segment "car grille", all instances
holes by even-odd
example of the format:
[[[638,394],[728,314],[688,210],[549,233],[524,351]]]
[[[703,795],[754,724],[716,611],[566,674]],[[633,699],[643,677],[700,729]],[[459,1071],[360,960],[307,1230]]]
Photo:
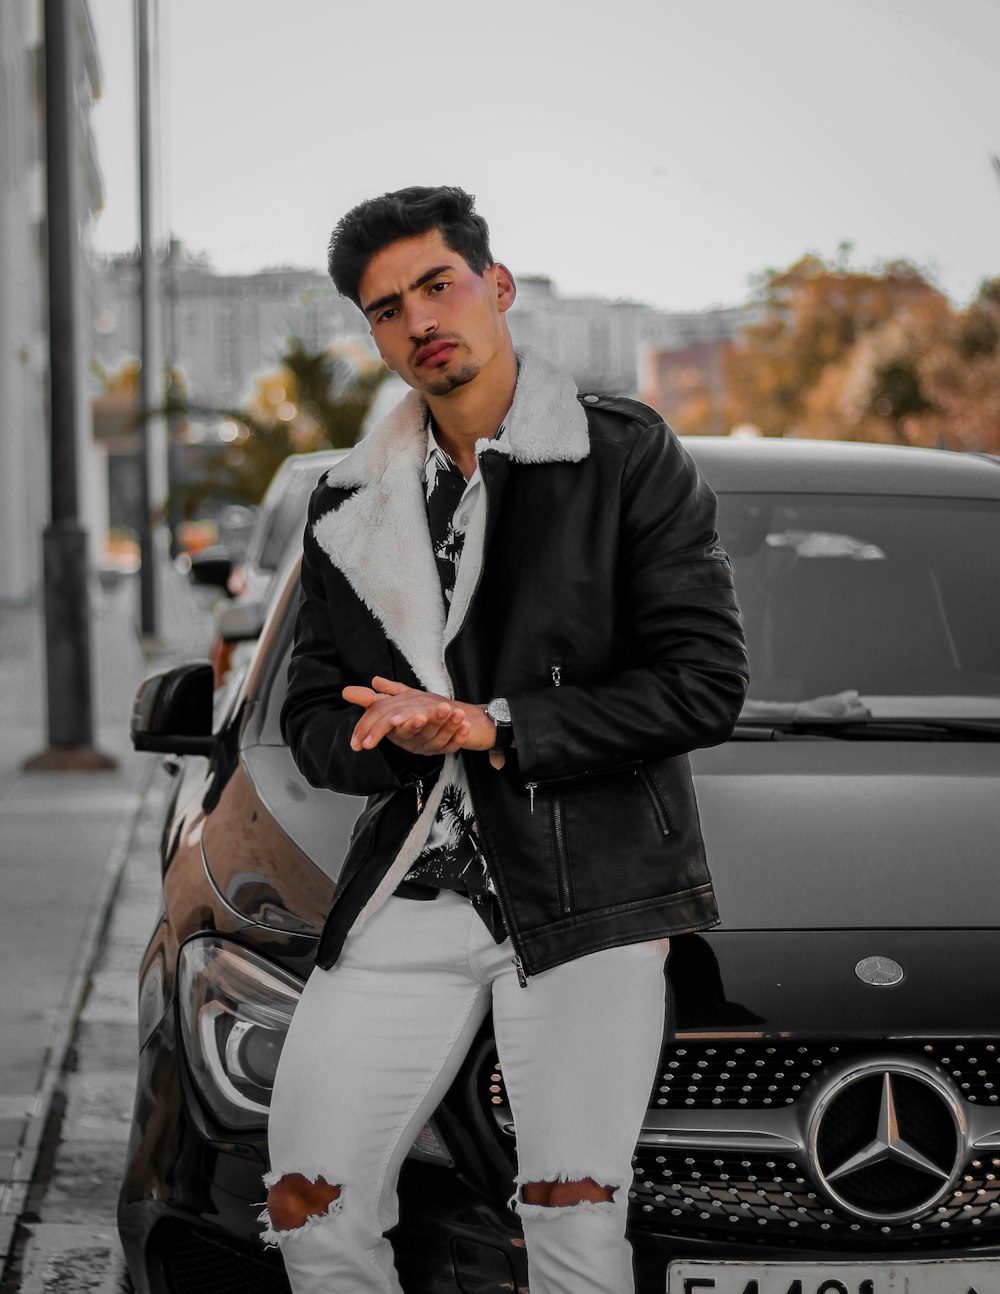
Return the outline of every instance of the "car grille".
[[[662,1074],[653,1094],[653,1106],[699,1108],[731,1108],[788,1104],[796,1100],[803,1088],[830,1057],[839,1054],[838,1046],[799,1045],[780,1042],[756,1046],[749,1044],[680,1045],[663,1054]]]
[[[631,1196],[637,1225],[699,1236],[711,1234],[745,1242],[751,1232],[756,1243],[813,1248],[818,1242],[825,1248],[848,1247],[922,1247],[930,1237],[938,1247],[943,1237],[967,1237],[986,1228],[995,1229],[1000,1223],[1000,1159],[972,1161],[949,1202],[937,1208],[929,1217],[911,1223],[878,1225],[855,1221],[827,1203],[805,1174],[801,1164],[768,1156],[668,1153],[640,1150],[634,1158],[635,1179]],[[886,1179],[886,1189],[893,1190],[895,1184]]]
[[[290,1288],[282,1267],[186,1228],[170,1226],[158,1232],[154,1242],[170,1294],[290,1294]]]
[[[808,1082],[833,1059],[862,1055],[871,1047],[818,1042],[798,1043],[788,1041],[760,1042],[690,1043],[663,1050],[661,1079],[653,1095],[653,1105],[695,1108],[766,1107],[794,1102]],[[968,1101],[986,1104],[1000,1104],[1000,1043],[949,1041],[923,1044],[921,1050],[950,1074]]]
[[[726,1145],[726,1127],[740,1127],[740,1111],[748,1129],[774,1127],[802,1111],[807,1118],[823,1088],[876,1053],[889,1067],[896,1058],[905,1069],[895,1077],[895,1094],[899,1115],[916,1144],[928,1149],[944,1164],[949,1145],[961,1165],[960,1142],[950,1142],[951,1117],[919,1079],[920,1071],[941,1077],[959,1109],[1000,1103],[1000,1042],[956,1039],[884,1044],[781,1040],[679,1040],[664,1047],[647,1123],[634,1159],[635,1177],[631,1194],[633,1226],[685,1235],[806,1248],[946,1247],[953,1238],[968,1246],[977,1234],[994,1241],[1000,1224],[1000,1141],[974,1153],[925,1209],[919,1205],[928,1183],[892,1156],[857,1173],[843,1196],[857,1208],[844,1207],[815,1180],[815,1163],[802,1144],[791,1151],[755,1150],[747,1146],[753,1131]],[[879,1074],[841,1097],[816,1140],[821,1158],[830,1146],[843,1159],[872,1138],[878,1113]],[[501,1069],[495,1060],[482,1071],[482,1094],[504,1142],[510,1146],[514,1131]],[[717,1112],[717,1139],[709,1149],[667,1144],[678,1129],[713,1126],[709,1112]],[[917,1067],[917,1077],[904,1071],[909,1064]]]

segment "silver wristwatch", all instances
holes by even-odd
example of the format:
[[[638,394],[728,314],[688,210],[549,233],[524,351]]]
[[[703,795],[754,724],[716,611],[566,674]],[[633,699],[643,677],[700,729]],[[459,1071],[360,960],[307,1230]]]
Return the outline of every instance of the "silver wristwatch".
[[[512,722],[509,704],[505,698],[495,698],[485,705],[485,711],[498,727],[503,726],[511,726]]]
[[[496,729],[495,745],[493,749],[506,750],[511,748],[513,741],[513,731],[511,714],[508,702],[505,698],[495,698],[485,705],[485,712],[494,722]]]

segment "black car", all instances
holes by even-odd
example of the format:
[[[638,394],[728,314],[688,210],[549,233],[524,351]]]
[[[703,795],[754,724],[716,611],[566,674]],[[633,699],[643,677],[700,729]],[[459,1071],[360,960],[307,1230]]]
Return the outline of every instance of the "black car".
[[[856,444],[718,439],[685,442],[720,496],[720,533],[733,561],[751,652],[752,691],[733,740],[692,757],[704,830],[724,924],[710,933],[674,939],[670,959],[666,1043],[636,1155],[630,1224],[640,1294],[980,1294],[1000,1290],[1000,719],[1000,462],[973,455]],[[139,1067],[135,1113],[118,1221],[130,1271],[139,1294],[287,1290],[279,1256],[258,1241],[269,1098],[277,1056],[312,958],[360,801],[311,788],[297,772],[277,726],[297,598],[294,570],[268,619],[252,662],[213,722],[210,666],[189,664],[147,681],[138,694],[132,732],[137,747],[183,754],[162,837],[164,905],[141,967]],[[442,1105],[415,1143],[400,1178],[401,1220],[393,1238],[402,1284],[413,1294],[499,1294],[527,1286],[518,1219],[508,1211],[515,1148],[501,1071],[487,1024]]]

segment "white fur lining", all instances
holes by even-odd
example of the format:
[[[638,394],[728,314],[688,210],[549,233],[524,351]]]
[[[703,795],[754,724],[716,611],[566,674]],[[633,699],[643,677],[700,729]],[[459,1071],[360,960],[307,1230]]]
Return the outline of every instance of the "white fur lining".
[[[443,649],[464,621],[476,583],[474,565],[463,558],[446,630],[427,524],[422,470],[427,406],[417,392],[410,392],[373,431],[325,476],[330,485],[358,488],[355,494],[315,522],[314,537],[409,662],[424,686],[432,691],[451,696],[452,689],[443,660]],[[484,439],[477,443],[478,452],[495,451],[523,463],[579,461],[590,454],[586,414],[576,399],[577,389],[571,379],[528,350],[522,355],[514,398],[501,440]],[[481,554],[485,520],[467,533],[465,552]]]
[[[441,657],[445,618],[438,577],[429,537],[422,470],[425,445],[413,426],[399,434],[411,419],[413,402],[408,397],[381,426],[393,435],[390,453],[385,445],[361,443],[374,474],[366,486],[317,520],[312,531],[319,544],[346,578],[357,595],[380,622],[389,639],[403,652],[425,689],[451,696],[451,686]],[[346,465],[357,450],[341,463]]]

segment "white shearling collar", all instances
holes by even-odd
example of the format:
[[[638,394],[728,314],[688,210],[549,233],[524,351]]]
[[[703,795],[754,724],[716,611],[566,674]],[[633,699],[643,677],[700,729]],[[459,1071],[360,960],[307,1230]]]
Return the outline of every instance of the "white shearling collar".
[[[495,444],[490,438],[477,442],[477,452],[487,449],[506,454],[518,462],[533,463],[581,460],[590,454],[586,416],[577,399],[577,387],[570,377],[527,348],[519,356],[519,370],[512,406],[505,420],[505,435]],[[325,474],[329,484],[339,487],[362,486],[378,478],[396,454],[406,449],[407,442],[419,437],[427,421],[428,407],[422,395],[412,390],[344,459]]]
[[[382,625],[389,638],[405,656],[426,689],[451,696],[451,685],[443,659],[445,642],[456,633],[469,601],[457,585],[447,626],[428,529],[422,468],[426,451],[427,402],[413,390],[323,479],[333,487],[357,489],[354,494],[318,519],[312,529],[317,542]],[[572,379],[527,350],[521,357],[514,398],[501,440],[482,439],[476,451],[502,453],[516,462],[531,464],[581,461],[590,451],[587,420]],[[465,546],[478,545],[473,563],[464,561],[459,570],[460,584],[463,567],[479,564],[483,534],[468,533]]]

